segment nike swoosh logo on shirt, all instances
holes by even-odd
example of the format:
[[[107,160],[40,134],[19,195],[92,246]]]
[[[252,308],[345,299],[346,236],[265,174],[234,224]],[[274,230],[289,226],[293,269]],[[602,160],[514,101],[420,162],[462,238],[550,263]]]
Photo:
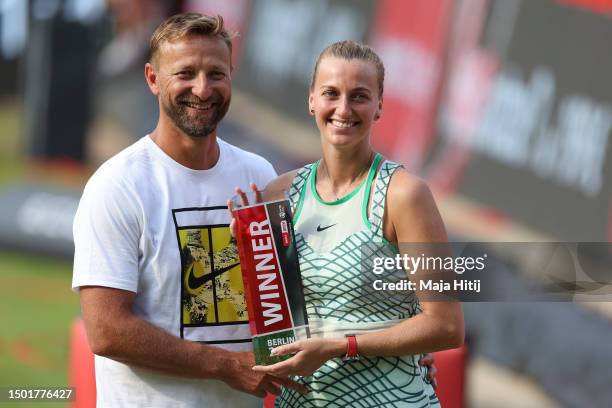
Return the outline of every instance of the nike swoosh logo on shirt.
[[[195,290],[203,285],[207,282],[212,280],[217,277],[231,269],[239,265],[239,262],[219,269],[215,269],[212,273],[205,274],[199,277],[196,277],[193,270],[194,268],[192,264],[187,272],[188,274],[188,279],[187,281],[189,289]]]
[[[316,232],[321,232],[338,224],[336,223],[325,227],[320,227],[322,226],[318,225],[316,230],[318,231]]]

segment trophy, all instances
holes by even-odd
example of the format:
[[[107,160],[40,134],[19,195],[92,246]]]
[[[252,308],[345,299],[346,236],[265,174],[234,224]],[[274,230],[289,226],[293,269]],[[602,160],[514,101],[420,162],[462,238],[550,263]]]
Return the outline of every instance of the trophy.
[[[235,207],[233,214],[236,220],[236,236],[247,303],[248,313],[256,365],[270,365],[288,358],[288,356],[269,356],[272,348],[309,337],[309,331],[298,259],[295,243],[290,202],[283,196],[279,199],[274,199],[249,205],[242,205],[237,198],[233,199]],[[247,193],[251,196],[249,202],[255,202],[253,194]]]

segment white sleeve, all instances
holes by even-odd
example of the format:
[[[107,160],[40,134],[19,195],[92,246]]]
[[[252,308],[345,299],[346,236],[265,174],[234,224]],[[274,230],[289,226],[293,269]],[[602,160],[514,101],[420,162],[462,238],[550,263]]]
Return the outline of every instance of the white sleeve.
[[[80,286],[104,286],[136,292],[138,288],[139,274],[138,266],[141,223],[139,219],[138,204],[134,197],[130,195],[128,189],[109,177],[94,176],[86,186],[74,219],[73,230],[75,249],[72,287],[76,292]]]

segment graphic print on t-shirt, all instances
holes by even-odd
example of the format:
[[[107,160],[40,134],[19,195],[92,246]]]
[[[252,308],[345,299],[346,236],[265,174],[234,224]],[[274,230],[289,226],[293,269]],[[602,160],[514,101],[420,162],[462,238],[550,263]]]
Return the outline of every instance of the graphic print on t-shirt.
[[[181,266],[181,337],[190,340],[212,343],[229,343],[250,341],[248,326],[248,315],[236,241],[231,237],[228,224],[204,224],[208,221],[219,219],[217,211],[227,212],[227,207],[214,207],[174,209],[173,214],[180,253]],[[221,327],[225,325],[227,330],[211,330],[212,327]],[[234,325],[245,325],[243,329]]]

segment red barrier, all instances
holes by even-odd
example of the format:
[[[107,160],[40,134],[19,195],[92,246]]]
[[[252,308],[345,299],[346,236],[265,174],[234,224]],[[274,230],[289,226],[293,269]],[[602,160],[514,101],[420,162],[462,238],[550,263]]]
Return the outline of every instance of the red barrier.
[[[72,323],[70,331],[70,346],[69,369],[69,385],[75,388],[76,400],[71,404],[71,408],[95,408],[96,402],[96,390],[94,360],[94,356],[89,347],[86,332],[82,319],[75,319]]]
[[[275,399],[274,395],[270,394],[267,394],[266,398],[264,400],[264,408],[273,408]]]
[[[466,370],[467,350],[466,345],[458,348],[434,353],[435,361],[435,365],[437,369],[437,376],[438,388],[436,392],[442,408],[461,408],[465,406],[465,388]]]
[[[96,391],[94,361],[94,356],[89,347],[85,329],[81,319],[75,319],[71,325],[70,340],[69,384],[76,389],[76,401],[72,403],[71,408],[94,408],[96,401]],[[463,408],[465,404],[465,386],[466,370],[467,348],[464,346],[459,348],[434,353],[436,366],[438,370],[437,375],[438,387],[437,394],[443,408]],[[268,394],[264,401],[264,408],[272,408],[274,404],[274,397]]]

